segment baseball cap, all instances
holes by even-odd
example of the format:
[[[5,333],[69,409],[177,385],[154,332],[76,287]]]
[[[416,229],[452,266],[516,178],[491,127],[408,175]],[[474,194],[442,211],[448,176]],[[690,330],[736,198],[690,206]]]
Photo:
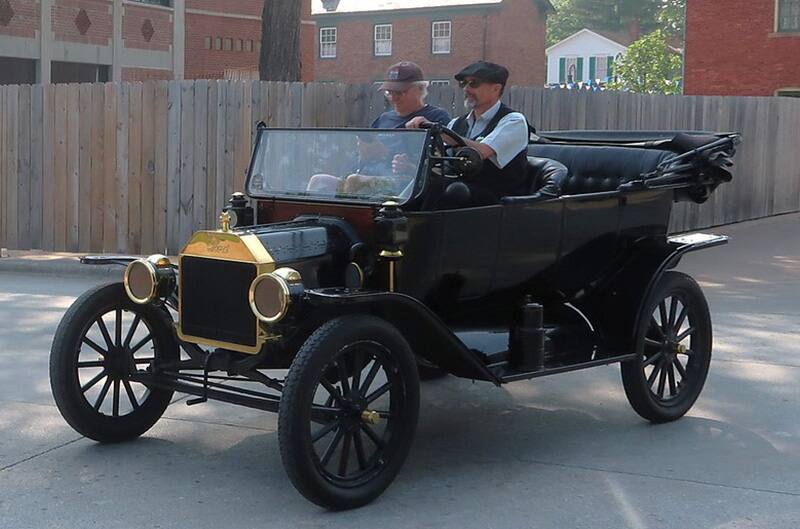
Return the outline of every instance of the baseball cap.
[[[412,83],[424,80],[422,69],[415,63],[410,61],[402,61],[388,68],[386,78],[379,88],[381,90],[406,90]]]
[[[501,65],[484,61],[477,61],[465,67],[454,76],[456,80],[460,81],[468,77],[472,77],[494,83],[500,84],[505,86],[509,76],[508,69]]]

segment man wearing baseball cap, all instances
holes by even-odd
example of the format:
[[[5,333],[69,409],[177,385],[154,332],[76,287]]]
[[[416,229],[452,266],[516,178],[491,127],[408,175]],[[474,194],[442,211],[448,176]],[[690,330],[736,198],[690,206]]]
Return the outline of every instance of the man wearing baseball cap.
[[[500,101],[510,73],[504,66],[486,61],[478,61],[466,66],[454,76],[463,90],[465,106],[468,113],[449,122],[448,127],[466,139],[466,143],[477,150],[485,162],[479,175],[466,181],[471,191],[473,205],[497,204],[501,197],[526,194],[529,185],[527,175],[527,147],[529,139],[529,126],[524,115],[511,109]],[[416,128],[423,121],[415,119],[406,126]]]
[[[415,117],[422,117],[429,121],[445,124],[450,120],[448,113],[444,109],[424,103],[427,92],[428,82],[424,80],[423,71],[418,65],[410,61],[401,61],[387,69],[386,78],[378,89],[383,90],[394,109],[381,114],[372,124],[371,128],[402,128],[411,119]]]

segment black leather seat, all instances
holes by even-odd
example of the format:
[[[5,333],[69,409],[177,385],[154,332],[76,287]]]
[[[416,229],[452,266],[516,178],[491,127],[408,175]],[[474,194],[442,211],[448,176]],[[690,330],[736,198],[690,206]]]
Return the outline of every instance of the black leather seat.
[[[528,156],[528,173],[531,183],[529,194],[531,196],[538,196],[542,198],[553,198],[562,195],[562,187],[568,176],[568,170],[566,166],[559,161],[547,158]]]
[[[600,192],[616,190],[620,184],[639,178],[642,174],[653,171],[661,161],[675,155],[671,152],[664,150],[609,146],[566,145],[560,144],[531,144],[528,148],[529,157],[549,158],[561,162],[569,171],[561,186],[561,194],[568,195]]]

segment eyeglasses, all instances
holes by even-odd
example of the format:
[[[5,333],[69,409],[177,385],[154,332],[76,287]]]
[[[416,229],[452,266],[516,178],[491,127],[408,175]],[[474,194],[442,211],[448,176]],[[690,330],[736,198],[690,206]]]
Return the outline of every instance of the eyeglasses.
[[[458,81],[458,84],[461,89],[468,87],[474,89],[480,86],[486,82],[478,79],[473,79],[471,80],[462,80]]]
[[[384,90],[385,95],[389,97],[399,97],[405,94],[408,90],[409,89],[404,89],[406,90]]]

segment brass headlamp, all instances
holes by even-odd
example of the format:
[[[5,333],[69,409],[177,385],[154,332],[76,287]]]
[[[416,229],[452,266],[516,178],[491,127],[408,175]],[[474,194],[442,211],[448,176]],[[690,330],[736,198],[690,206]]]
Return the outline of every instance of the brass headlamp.
[[[151,302],[155,299],[166,297],[172,294],[176,285],[176,275],[168,258],[160,254],[154,254],[144,259],[140,259],[130,262],[126,268],[123,279],[124,288],[128,296],[135,304],[146,304]]]

